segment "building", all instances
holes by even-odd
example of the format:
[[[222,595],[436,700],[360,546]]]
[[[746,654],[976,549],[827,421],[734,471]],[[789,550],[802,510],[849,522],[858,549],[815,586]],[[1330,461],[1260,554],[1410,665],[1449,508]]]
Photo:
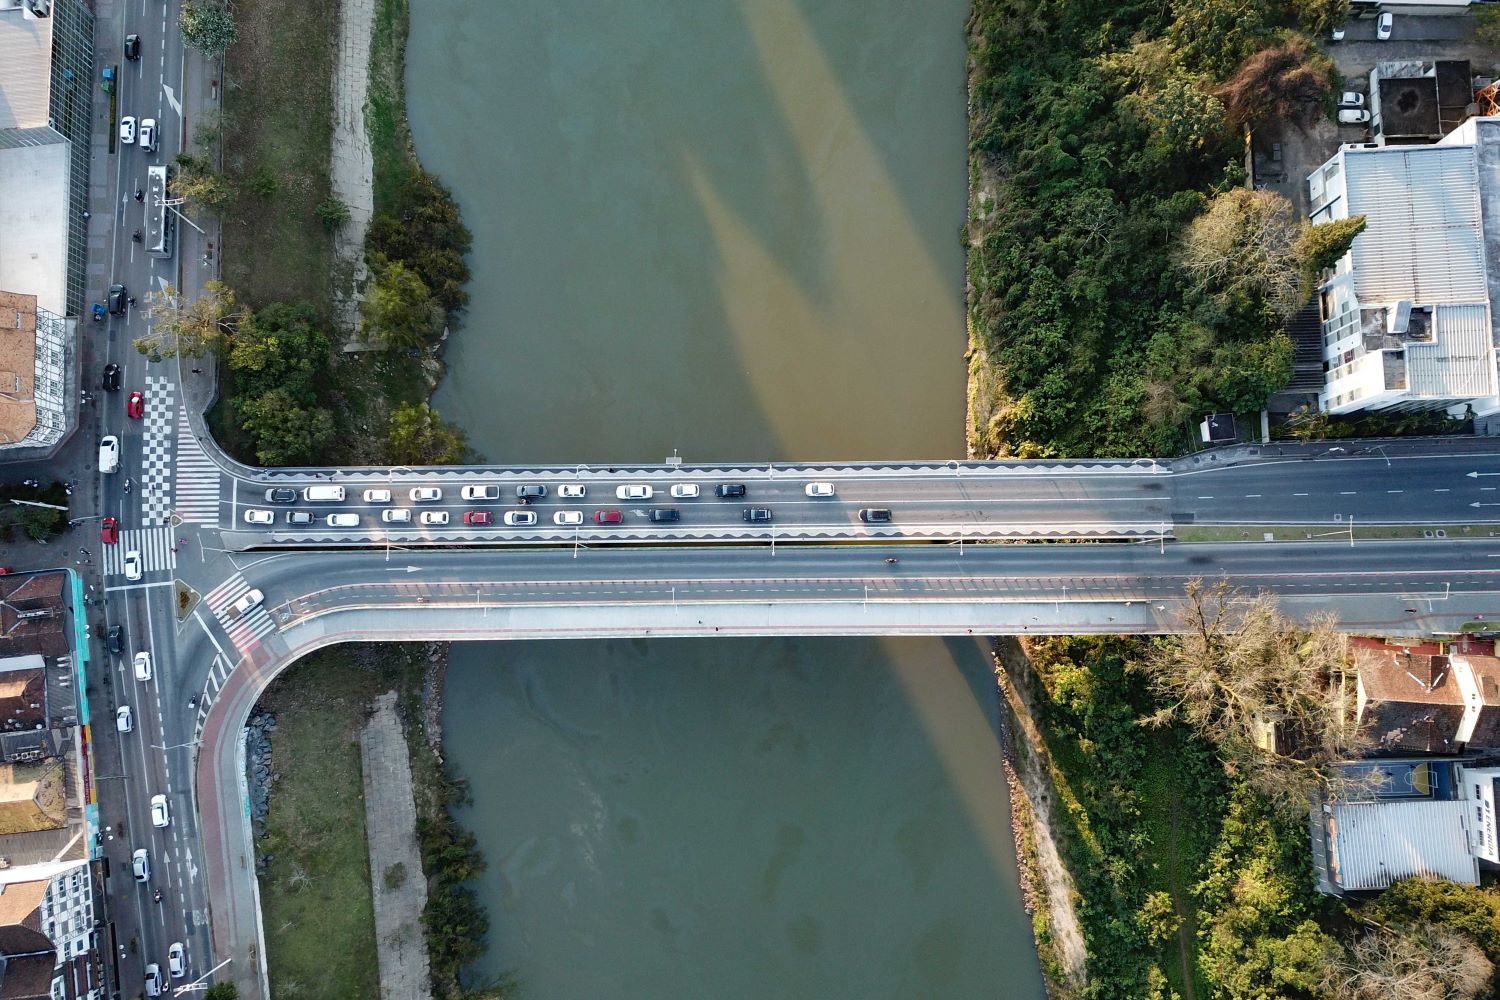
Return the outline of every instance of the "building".
[[[1369,74],[1370,133],[1377,145],[1426,144],[1435,143],[1460,125],[1468,115],[1475,98],[1470,65],[1466,60],[1413,61],[1378,63]]]
[[[1409,753],[1454,754],[1471,751],[1500,749],[1500,658],[1460,649],[1446,649],[1433,643],[1391,644],[1356,639],[1353,643],[1355,657],[1357,722],[1368,729],[1378,753]]]
[[[1444,410],[1460,415],[1471,409],[1477,416],[1500,411],[1500,376],[1496,370],[1500,335],[1491,301],[1500,291],[1491,263],[1500,257],[1500,118],[1471,118],[1436,144],[1418,146],[1347,144],[1308,178],[1312,221],[1317,223],[1363,215],[1367,226],[1320,286],[1318,299],[1325,374],[1318,404],[1331,415],[1364,410]]]
[[[94,894],[86,864],[79,864],[51,878],[0,885],[0,1000],[37,997],[48,1000],[101,999],[105,993],[100,957],[90,945],[95,925]]]

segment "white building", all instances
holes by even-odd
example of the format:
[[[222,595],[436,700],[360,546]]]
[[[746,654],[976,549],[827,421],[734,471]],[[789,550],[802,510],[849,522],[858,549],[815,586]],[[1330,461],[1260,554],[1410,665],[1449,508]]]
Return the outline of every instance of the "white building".
[[[1363,215],[1368,225],[1319,288],[1325,379],[1319,405],[1330,414],[1367,410],[1447,410],[1459,415],[1471,406],[1477,416],[1500,410],[1499,333],[1491,302],[1500,296],[1493,265],[1500,262],[1500,118],[1474,118],[1433,145],[1415,146],[1346,145],[1308,178],[1312,221],[1316,223]]]

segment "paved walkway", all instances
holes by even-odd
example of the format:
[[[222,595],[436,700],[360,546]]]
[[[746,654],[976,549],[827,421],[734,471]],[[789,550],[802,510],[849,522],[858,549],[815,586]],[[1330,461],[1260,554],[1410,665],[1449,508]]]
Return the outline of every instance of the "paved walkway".
[[[350,220],[335,233],[334,296],[337,326],[350,338],[346,349],[360,349],[357,334],[362,287],[368,275],[364,257],[365,236],[373,214],[373,158],[364,117],[368,89],[370,54],[376,0],[344,0],[341,6],[334,77],[333,128],[331,159],[331,188],[333,196],[349,207]]]
[[[374,712],[361,734],[364,793],[382,1000],[430,1000],[427,952],[419,920],[426,901],[426,889],[416,835],[416,819],[408,751],[396,710],[396,692],[389,692],[376,699]],[[387,883],[387,873],[400,864],[405,876]]]

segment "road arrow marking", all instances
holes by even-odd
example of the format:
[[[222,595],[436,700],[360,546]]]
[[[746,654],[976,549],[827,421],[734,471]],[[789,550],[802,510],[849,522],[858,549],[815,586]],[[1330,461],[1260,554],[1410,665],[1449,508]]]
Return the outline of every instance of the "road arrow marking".
[[[1490,506],[1500,506],[1500,503],[1493,503],[1474,502],[1469,505],[1475,508]]]
[[[1469,478],[1474,478],[1494,476],[1500,476],[1500,473],[1483,473],[1476,471],[1472,471],[1466,475]]]

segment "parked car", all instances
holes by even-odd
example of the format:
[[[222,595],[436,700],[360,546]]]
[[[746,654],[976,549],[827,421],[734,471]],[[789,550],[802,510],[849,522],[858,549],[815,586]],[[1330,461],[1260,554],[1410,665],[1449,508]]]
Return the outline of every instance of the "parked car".
[[[135,116],[125,116],[120,119],[119,128],[119,141],[121,145],[134,144],[136,140],[137,128],[137,122]]]
[[[697,498],[700,494],[700,488],[698,484],[690,483],[681,483],[672,485],[670,491],[670,495],[674,498]]]
[[[408,508],[392,508],[381,511],[381,520],[385,523],[407,523],[411,521],[411,510]]]
[[[531,526],[537,524],[537,513],[527,510],[519,511],[505,511],[504,522],[507,526]]]
[[[1362,124],[1369,122],[1371,116],[1369,110],[1355,109],[1340,109],[1338,112],[1338,122],[1343,125]]]
[[[442,489],[437,487],[417,487],[411,489],[409,493],[409,499],[414,502],[433,502],[441,500],[443,493]]]
[[[134,61],[140,59],[140,38],[138,34],[127,34],[124,40],[124,56],[127,60]]]
[[[461,495],[464,500],[472,501],[476,500],[493,501],[499,499],[500,491],[498,485],[466,485],[461,488]]]
[[[102,390],[111,392],[119,390],[121,383],[121,367],[115,363],[110,363],[105,366],[102,377]]]
[[[117,708],[116,715],[116,725],[118,733],[130,733],[133,729],[133,719],[132,710],[129,705],[122,705]]]
[[[157,123],[155,119],[149,118],[143,118],[140,123],[139,144],[142,150],[147,153],[155,153],[157,148]]]
[[[166,796],[161,793],[150,798],[150,810],[153,826],[157,828],[167,828],[170,824],[170,815]]]
[[[119,535],[117,518],[111,516],[106,516],[101,523],[101,539],[103,544],[112,545],[117,544]]]
[[[107,645],[110,652],[114,654],[118,655],[123,653],[123,626],[118,624],[110,626],[107,632]]]
[[[746,494],[746,485],[737,483],[726,483],[716,486],[715,491],[716,496],[720,498],[731,498],[744,497]]]
[[[343,512],[326,515],[325,522],[328,527],[347,528],[360,526],[360,518],[358,514],[351,512]]]
[[[168,955],[168,969],[172,978],[183,978],[186,972],[185,955],[185,948],[183,942],[175,942],[169,946]]]
[[[768,508],[745,508],[742,512],[743,520],[750,523],[769,523],[772,519],[772,511]]]
[[[521,485],[516,487],[516,496],[521,499],[539,499],[545,497],[547,493],[547,488],[543,485],[531,484]]]
[[[143,575],[141,553],[137,550],[130,550],[125,553],[123,568],[124,574],[127,580],[133,582],[141,580]]]
[[[144,985],[145,996],[150,998],[161,996],[161,979],[159,965],[155,963],[150,963],[145,966]]]
[[[472,526],[488,526],[493,524],[493,519],[492,514],[488,511],[466,511],[463,516],[463,520],[464,524]]]
[[[805,493],[808,497],[821,498],[834,497],[836,492],[835,485],[830,482],[811,482],[806,485],[805,489]]]
[[[623,500],[650,500],[654,492],[650,485],[642,484],[628,484],[619,486],[616,491],[617,498]]]
[[[868,523],[879,523],[890,522],[892,519],[892,513],[890,509],[874,508],[868,508],[859,510],[859,516],[862,521]]]
[[[554,524],[560,526],[577,526],[583,524],[583,512],[575,510],[557,511],[553,516]]]
[[[1350,108],[1362,108],[1365,104],[1365,95],[1358,92],[1344,92],[1340,95],[1339,102],[1339,107]]]
[[[594,517],[595,522],[602,525],[609,524],[613,525],[622,523],[622,514],[619,510],[609,509],[602,509],[595,512]]]
[[[314,521],[314,517],[310,512],[302,511],[289,511],[285,519],[289,525],[300,526],[306,526],[311,525]]]
[[[295,502],[297,498],[297,490],[290,488],[272,488],[266,490],[264,495],[266,502],[275,504],[290,503]]]
[[[134,851],[132,855],[132,870],[135,881],[142,883],[149,881],[151,872],[150,868],[149,853],[147,849],[142,848]]]
[[[149,651],[142,650],[136,653],[133,662],[134,675],[137,681],[148,682],[152,679],[153,673],[152,657]]]
[[[261,509],[247,509],[244,514],[244,519],[247,524],[258,525],[273,525],[275,520],[275,515],[273,511]]]
[[[121,315],[126,311],[129,295],[125,285],[117,283],[111,285],[108,290],[107,303],[108,312],[113,315]]]
[[[1343,24],[1332,29],[1330,37],[1331,41],[1336,43],[1344,41],[1346,34],[1346,28]]]
[[[392,492],[388,489],[366,489],[363,494],[363,499],[366,504],[386,504],[392,502]]]
[[[439,526],[448,524],[449,520],[449,515],[447,511],[435,510],[426,510],[421,512],[419,519],[420,524],[424,525]]]
[[[565,484],[558,487],[558,496],[565,499],[582,499],[586,494],[586,487],[582,484]]]
[[[1393,24],[1393,14],[1389,12],[1382,12],[1377,21],[1377,25],[1376,36],[1378,40],[1385,41],[1389,40],[1392,36]]]
[[[675,522],[680,520],[680,512],[674,508],[653,508],[650,513],[650,520],[654,523],[662,523]]]

